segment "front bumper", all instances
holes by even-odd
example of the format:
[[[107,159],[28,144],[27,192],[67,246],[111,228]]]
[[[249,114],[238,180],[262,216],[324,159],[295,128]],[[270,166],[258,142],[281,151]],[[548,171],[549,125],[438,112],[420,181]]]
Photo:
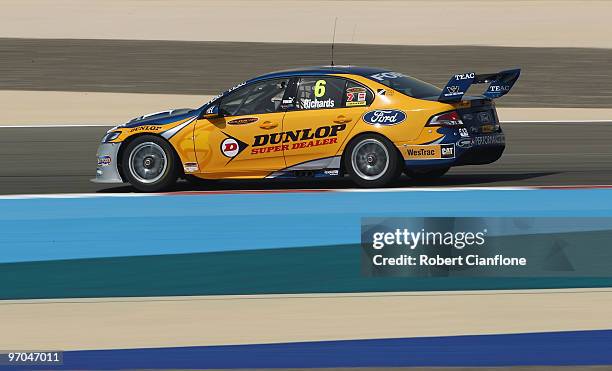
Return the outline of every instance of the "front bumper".
[[[97,154],[97,160],[96,177],[90,180],[95,183],[124,183],[121,177],[118,166],[118,155],[119,149],[122,143],[103,143],[98,147]]]

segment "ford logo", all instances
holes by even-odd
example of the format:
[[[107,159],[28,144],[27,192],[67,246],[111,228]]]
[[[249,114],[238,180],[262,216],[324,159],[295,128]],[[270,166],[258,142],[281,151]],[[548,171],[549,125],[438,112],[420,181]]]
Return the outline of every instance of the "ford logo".
[[[367,112],[363,115],[363,120],[367,123],[373,125],[394,125],[398,124],[402,122],[406,119],[406,115],[403,111],[397,110],[375,110]]]
[[[464,138],[457,141],[456,145],[461,148],[471,148],[474,144],[474,140],[470,138]]]

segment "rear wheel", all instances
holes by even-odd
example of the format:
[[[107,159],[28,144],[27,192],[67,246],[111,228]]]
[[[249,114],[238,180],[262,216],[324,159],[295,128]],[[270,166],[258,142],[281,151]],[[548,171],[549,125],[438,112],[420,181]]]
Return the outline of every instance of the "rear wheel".
[[[421,180],[431,180],[436,179],[441,177],[449,171],[450,167],[445,167],[441,168],[418,168],[406,169],[404,172],[410,177],[414,179]]]
[[[350,177],[358,186],[365,187],[383,187],[390,184],[393,181],[401,174],[401,169],[399,156],[393,144],[389,140],[382,136],[374,134],[367,134],[357,138],[349,143],[344,156],[345,168]]]
[[[135,139],[127,145],[122,157],[122,164],[123,172],[129,183],[140,191],[149,192],[155,192],[165,190],[174,185],[178,176],[178,160],[170,144],[160,137],[149,135],[145,135]]]

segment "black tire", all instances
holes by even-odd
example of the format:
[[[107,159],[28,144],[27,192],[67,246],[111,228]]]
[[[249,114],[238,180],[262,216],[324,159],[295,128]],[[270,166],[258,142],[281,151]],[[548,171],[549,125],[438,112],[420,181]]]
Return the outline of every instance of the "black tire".
[[[122,153],[122,157],[121,161],[123,173],[130,184],[138,190],[144,192],[157,192],[170,189],[175,184],[179,174],[179,168],[180,162],[172,147],[167,141],[160,137],[152,135],[143,135],[130,142]]]
[[[432,180],[440,178],[444,175],[449,171],[450,167],[445,167],[441,168],[430,168],[418,169],[420,168],[407,169],[403,172],[409,177],[417,180]]]
[[[383,136],[375,134],[364,134],[352,140],[347,147],[344,154],[344,166],[352,181],[361,187],[368,188],[384,187],[390,184],[398,178],[401,174],[403,167],[399,154],[396,148],[388,139]]]

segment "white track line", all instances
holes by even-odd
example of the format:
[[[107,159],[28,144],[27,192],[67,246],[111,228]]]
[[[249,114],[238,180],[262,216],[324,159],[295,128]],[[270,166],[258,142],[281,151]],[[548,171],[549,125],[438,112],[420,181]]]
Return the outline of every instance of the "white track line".
[[[0,129],[5,128],[51,128],[94,127],[113,127],[117,124],[56,124],[42,125],[34,124],[32,125],[0,125]],[[612,120],[511,120],[507,121],[500,121],[501,124],[516,124],[520,123],[533,124],[541,123],[545,124],[550,123],[568,123],[566,124],[574,123],[578,124],[591,123],[612,123]]]
[[[93,198],[119,198],[142,197],[177,196],[204,196],[227,195],[241,195],[248,194],[253,195],[282,194],[301,193],[305,194],[320,193],[381,193],[404,192],[451,192],[474,191],[530,191],[550,188],[552,190],[575,189],[579,190],[592,189],[612,189],[612,185],[571,185],[567,186],[511,186],[489,187],[425,187],[403,188],[361,189],[357,188],[351,189],[291,189],[269,190],[251,190],[203,191],[189,191],[158,193],[84,193],[80,194],[76,193],[58,194],[30,194],[0,195],[0,200],[41,199],[70,199]]]
[[[63,194],[60,193],[56,194],[26,194],[4,195],[0,195],[0,200],[23,199],[70,199],[93,198],[102,198],[106,197],[111,198],[118,198],[141,197],[150,197],[155,196],[166,195],[161,193],[80,193],[82,194],[74,193],[69,193]]]

